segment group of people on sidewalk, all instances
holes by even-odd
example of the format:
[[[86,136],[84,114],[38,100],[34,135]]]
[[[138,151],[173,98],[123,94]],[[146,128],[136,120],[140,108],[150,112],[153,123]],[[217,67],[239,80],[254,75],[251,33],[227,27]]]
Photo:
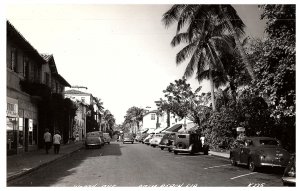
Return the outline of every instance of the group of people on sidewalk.
[[[61,137],[59,133],[61,133],[57,130],[56,129],[54,136],[53,134],[53,139],[54,153],[57,154],[58,154],[60,149]],[[47,155],[49,152],[49,150],[51,146],[52,142],[52,137],[50,131],[49,133],[49,129],[45,129],[44,137],[46,153]]]

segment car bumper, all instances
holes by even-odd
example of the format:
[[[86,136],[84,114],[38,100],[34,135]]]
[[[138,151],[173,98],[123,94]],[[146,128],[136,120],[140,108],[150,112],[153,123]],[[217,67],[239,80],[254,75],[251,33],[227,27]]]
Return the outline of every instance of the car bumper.
[[[173,148],[174,151],[181,152],[191,152],[191,149],[185,149]]]
[[[284,185],[296,185],[296,178],[294,177],[282,177],[282,181]]]
[[[84,145],[89,146],[98,146],[102,144],[100,143],[87,143]]]
[[[260,166],[265,166],[276,167],[280,167],[284,168],[287,166],[285,165],[270,163],[262,162],[261,161]]]

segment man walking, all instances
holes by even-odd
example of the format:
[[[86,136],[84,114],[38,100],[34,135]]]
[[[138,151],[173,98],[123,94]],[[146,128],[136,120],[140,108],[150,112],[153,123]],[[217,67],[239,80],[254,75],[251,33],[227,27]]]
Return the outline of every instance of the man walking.
[[[51,144],[51,133],[49,133],[49,129],[47,128],[45,130],[44,137],[45,145],[46,153],[47,155],[50,148]]]
[[[59,152],[60,147],[61,137],[59,134],[59,132],[60,131],[56,130],[56,133],[53,137],[54,152],[56,154],[60,153]]]

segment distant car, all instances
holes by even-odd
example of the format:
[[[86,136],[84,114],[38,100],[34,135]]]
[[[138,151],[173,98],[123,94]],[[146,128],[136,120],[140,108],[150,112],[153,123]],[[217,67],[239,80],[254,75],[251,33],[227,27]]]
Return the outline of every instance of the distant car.
[[[200,135],[195,133],[176,133],[175,136],[174,146],[173,148],[174,154],[179,154],[177,153],[183,152],[192,154],[202,152],[206,155],[208,155],[209,147],[208,145],[204,144],[204,142]]]
[[[235,166],[238,164],[242,164],[247,165],[250,171],[255,171],[261,167],[276,167],[285,168],[289,162],[290,156],[289,152],[282,148],[281,144],[277,139],[269,137],[246,137],[241,140],[236,140],[233,147],[230,152],[230,158],[231,164]]]
[[[158,146],[162,149],[160,150],[165,150],[163,149],[168,148],[168,151],[171,152],[173,148],[173,144],[175,137],[175,133],[166,133],[162,138]]]
[[[110,144],[111,140],[111,138],[109,134],[110,133],[103,133],[104,141],[104,143],[106,143]]]
[[[284,171],[283,178],[282,176],[283,185],[286,186],[296,186],[296,158],[294,154],[293,156],[291,156],[290,160],[287,166]]]
[[[158,146],[160,142],[164,135],[165,134],[160,134],[162,133],[158,134],[154,134],[154,135],[150,141],[149,140],[150,146],[154,147]]]
[[[97,131],[93,131],[95,132],[88,132],[86,136],[85,145],[86,148],[92,147],[96,147],[101,148],[101,147],[103,144],[103,139],[101,137],[101,132]]]
[[[133,135],[129,133],[125,133],[124,136],[123,140],[123,144],[127,142],[131,142],[133,144],[134,143],[134,139]]]

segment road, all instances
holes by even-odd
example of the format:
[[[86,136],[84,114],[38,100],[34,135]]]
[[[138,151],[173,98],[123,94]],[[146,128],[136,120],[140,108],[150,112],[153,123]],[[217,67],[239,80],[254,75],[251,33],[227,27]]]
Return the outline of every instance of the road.
[[[26,176],[12,182],[7,186],[47,186],[54,187],[61,186],[65,187],[122,186],[131,186],[135,187],[140,186],[163,186],[186,187],[190,186],[205,187],[210,187],[261,186],[265,186],[269,187],[278,186],[282,186],[281,179],[282,173],[272,170],[251,173],[246,167],[237,167],[231,166],[228,159],[202,154],[194,155],[183,154],[175,155],[165,150],[163,151],[158,148],[154,148],[140,143],[128,144],[124,144],[116,142],[104,146],[100,149],[82,149],[76,152],[69,157],[50,164]]]

